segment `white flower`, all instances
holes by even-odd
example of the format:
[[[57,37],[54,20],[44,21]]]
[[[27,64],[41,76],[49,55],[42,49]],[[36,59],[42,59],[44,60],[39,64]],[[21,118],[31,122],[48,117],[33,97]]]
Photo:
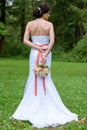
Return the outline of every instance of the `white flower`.
[[[49,67],[42,64],[40,65],[34,66],[33,71],[34,69],[34,74],[39,76],[42,77],[43,77],[47,76],[50,71],[50,69],[48,68]]]

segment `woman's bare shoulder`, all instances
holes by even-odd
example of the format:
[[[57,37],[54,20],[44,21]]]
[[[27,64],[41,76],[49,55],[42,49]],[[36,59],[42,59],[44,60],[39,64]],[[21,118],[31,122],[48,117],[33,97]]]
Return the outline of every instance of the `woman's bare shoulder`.
[[[31,21],[30,21],[26,24],[30,25],[38,23],[38,22],[37,20],[33,20]],[[44,19],[44,23],[49,25],[53,25],[52,22],[50,22],[45,20]],[[43,21],[39,21],[40,22],[42,23]]]
[[[52,25],[53,27],[53,23],[48,21],[46,21],[46,24],[51,27]]]
[[[34,20],[32,21],[27,22],[27,25],[30,26],[33,24],[34,24]]]

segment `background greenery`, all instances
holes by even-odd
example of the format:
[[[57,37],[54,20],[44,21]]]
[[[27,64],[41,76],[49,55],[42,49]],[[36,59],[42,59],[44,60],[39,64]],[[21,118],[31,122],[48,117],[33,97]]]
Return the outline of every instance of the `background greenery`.
[[[9,118],[13,113],[16,109],[21,100],[22,99],[25,86],[28,76],[29,69],[28,64],[28,59],[26,60],[11,59],[5,58],[0,58],[0,130],[37,130],[30,125],[29,122],[21,122],[14,120],[10,120]],[[64,103],[71,111],[76,113],[79,115],[79,119],[85,117],[87,118],[87,70],[87,64],[85,63],[78,63],[62,62],[54,61],[53,59],[52,66],[52,78],[55,85]],[[52,130],[87,130],[87,123],[81,123],[71,122],[69,124],[55,128]],[[42,130],[51,130],[53,129],[51,128],[47,128],[43,129],[39,129]]]
[[[28,55],[30,50],[31,49],[25,46],[24,46],[22,41],[25,28],[27,22],[33,19],[32,13],[33,9],[37,7],[40,4],[44,2],[51,6],[51,16],[49,20],[54,24],[55,34],[55,44],[52,51],[53,51],[53,57],[65,61],[86,62],[87,60],[87,0],[41,0],[23,0],[17,1],[19,0],[14,0],[14,2],[12,6],[6,6],[6,2],[7,0],[1,0],[0,3],[0,56],[7,57],[13,57],[17,56],[20,57],[28,57]]]
[[[24,88],[28,75],[29,70],[28,63],[28,59],[30,48],[24,45],[22,41],[25,28],[27,22],[33,19],[32,13],[33,9],[37,7],[40,4],[44,2],[50,5],[51,9],[51,16],[49,20],[53,23],[55,31],[55,44],[52,50],[53,55],[52,70],[52,78],[59,93],[65,105],[72,111],[78,114],[80,118],[87,117],[87,80],[87,64],[84,62],[87,62],[87,0],[31,0],[14,0],[14,4],[10,6],[6,6],[7,0],[0,0],[0,57],[4,57],[0,59],[0,130],[37,130],[31,126],[28,122],[19,122],[14,120],[10,120],[9,117],[15,110],[23,96]],[[69,124],[55,128],[55,130],[87,130],[87,123],[79,123],[71,122]],[[40,130],[52,130],[52,128],[46,128]],[[13,59],[9,59],[5,57],[12,57]],[[19,59],[15,59],[15,57]],[[13,1],[9,0],[7,1]]]

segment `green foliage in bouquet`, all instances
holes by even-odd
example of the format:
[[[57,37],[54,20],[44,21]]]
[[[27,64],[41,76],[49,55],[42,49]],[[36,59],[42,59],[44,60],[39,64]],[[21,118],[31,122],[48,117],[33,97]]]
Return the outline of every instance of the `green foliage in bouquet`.
[[[50,71],[49,67],[47,65],[42,64],[34,66],[33,71],[34,69],[34,74],[40,76],[40,77],[44,77],[47,76]]]

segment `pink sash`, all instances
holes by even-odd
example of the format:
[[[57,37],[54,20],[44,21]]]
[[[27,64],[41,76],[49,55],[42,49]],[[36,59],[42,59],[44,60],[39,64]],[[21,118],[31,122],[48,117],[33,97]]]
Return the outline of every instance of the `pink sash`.
[[[35,96],[37,96],[37,89],[38,85],[37,84],[37,80],[38,76],[36,74],[35,76],[35,83],[34,81],[35,85],[34,84],[35,88]],[[40,57],[41,59],[42,53],[43,52],[38,51],[36,62],[36,65],[38,65],[39,61]],[[42,81],[43,85],[44,93],[46,96],[46,90],[45,77],[42,77]],[[36,45],[38,46],[42,46],[40,47],[44,46],[48,46],[48,44],[45,44],[41,45]],[[44,64],[44,61],[40,62],[43,64]]]

